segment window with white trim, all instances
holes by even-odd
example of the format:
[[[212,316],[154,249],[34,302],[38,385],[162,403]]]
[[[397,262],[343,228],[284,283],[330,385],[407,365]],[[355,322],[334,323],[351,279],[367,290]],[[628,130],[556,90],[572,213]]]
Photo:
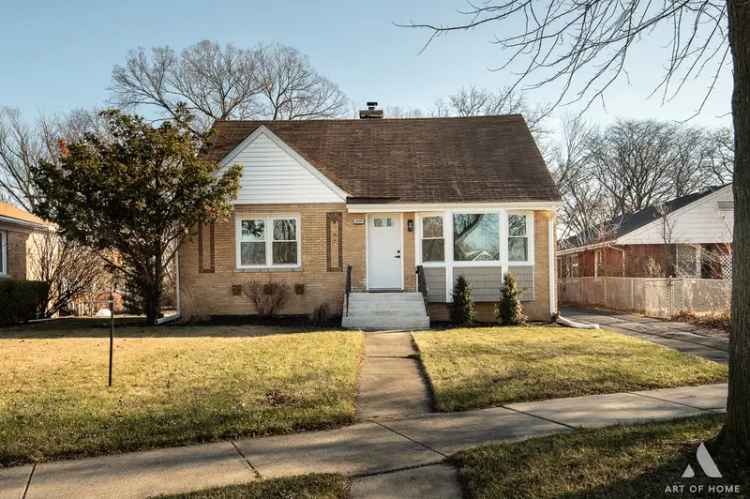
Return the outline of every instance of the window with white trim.
[[[528,215],[524,214],[509,214],[508,219],[508,260],[511,262],[527,262],[530,260],[529,255],[529,232]]]
[[[465,213],[455,213],[453,217],[453,235],[454,261],[500,261],[499,236],[499,215],[495,213],[481,213],[477,214]]]
[[[276,267],[287,268],[300,266],[300,257],[299,216],[255,216],[238,219],[237,226],[238,255],[237,264],[238,268],[271,268]]]
[[[426,216],[421,219],[422,229],[421,233],[422,235],[421,247],[422,253],[422,262],[443,262],[445,259],[445,244],[443,222],[443,217],[440,215],[436,216]]]
[[[0,231],[0,275],[7,275],[7,233],[3,231]]]

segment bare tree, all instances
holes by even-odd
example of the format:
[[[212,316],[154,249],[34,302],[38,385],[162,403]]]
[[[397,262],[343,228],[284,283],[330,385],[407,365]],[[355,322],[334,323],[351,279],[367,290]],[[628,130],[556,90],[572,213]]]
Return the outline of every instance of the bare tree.
[[[531,106],[522,93],[506,88],[494,92],[490,90],[472,85],[468,87],[463,87],[447,98],[447,103],[441,100],[435,101],[436,114],[440,116],[475,116],[513,114],[522,114],[526,120],[532,132],[538,139],[547,132],[543,122],[549,113],[548,106]]]
[[[384,116],[387,118],[423,118],[428,116],[425,112],[418,108],[412,107],[390,106],[384,107]],[[358,116],[358,109],[354,116]]]
[[[590,157],[594,174],[602,187],[608,192],[614,206],[614,214],[622,216],[635,212],[662,201],[665,201],[675,196],[673,177],[680,153],[680,145],[677,139],[680,131],[677,125],[653,121],[622,120],[591,136],[589,143]]]
[[[292,47],[275,44],[263,47],[258,50],[257,79],[260,83],[262,99],[260,104],[263,116],[271,120],[284,119],[294,120],[299,119],[329,118],[339,116],[346,112],[347,102],[346,96],[337,85],[320,74],[313,68],[307,57]]]
[[[581,245],[605,237],[612,228],[608,223],[612,217],[605,190],[599,183],[590,166],[588,147],[591,135],[596,131],[580,117],[566,116],[562,121],[562,129],[563,143],[556,148],[553,175],[561,194],[562,204],[560,211],[560,239],[571,245]]]
[[[33,209],[34,191],[30,179],[29,166],[48,153],[45,142],[36,131],[23,122],[18,111],[6,108],[0,108],[0,188],[7,199],[29,211]]]
[[[53,160],[59,151],[58,142],[61,138],[70,142],[88,132],[103,134],[102,122],[97,111],[75,110],[65,115],[56,117],[42,117],[33,126],[24,121],[17,110],[6,108],[0,108],[0,195],[28,211],[32,211],[35,205],[36,193],[30,179],[30,168],[41,160]]]
[[[143,48],[131,51],[124,65],[116,65],[112,72],[112,102],[126,109],[142,107],[153,107],[163,119],[176,119],[182,116],[180,108],[185,107],[196,117],[196,130],[205,131],[216,120],[233,118],[240,119],[254,116],[257,111],[256,97],[261,88],[261,83],[256,74],[258,51],[241,49],[229,44],[222,48],[217,42],[204,40],[178,53],[168,46],[152,48],[149,53]]]
[[[31,251],[35,254],[29,269],[31,279],[45,281],[50,284],[50,292],[44,308],[46,317],[50,317],[60,312],[68,310],[73,302],[105,288],[109,275],[105,270],[104,262],[94,250],[64,239],[53,230],[33,234],[31,238]]]
[[[728,128],[721,128],[716,130],[708,132],[703,141],[704,148],[703,157],[705,164],[705,168],[710,180],[720,185],[732,182],[734,174],[734,138],[732,134],[732,130]]]
[[[168,46],[151,48],[150,52],[143,48],[131,51],[124,65],[115,65],[112,74],[112,103],[127,109],[146,107],[155,108],[162,119],[178,119],[186,108],[195,118],[194,129],[195,133],[204,133],[216,120],[265,118],[272,119],[304,119],[337,116],[345,109],[346,98],[336,85],[319,74],[311,65],[307,58],[291,47],[280,45],[259,46],[251,49],[242,49],[229,44],[223,47],[215,42],[204,40],[178,53]]]
[[[733,88],[732,105],[735,153],[733,190],[735,199],[732,310],[732,329],[729,352],[730,362],[729,392],[726,423],[722,433],[723,440],[750,452],[750,2],[746,0],[687,0],[680,2],[666,2],[602,0],[510,0],[499,2],[491,0],[485,3],[468,5],[466,21],[444,26],[432,24],[412,24],[408,26],[429,30],[431,40],[440,35],[488,25],[495,26],[501,34],[494,40],[507,56],[496,68],[506,70],[517,68],[518,77],[510,89],[514,90],[522,85],[535,88],[552,83],[559,84],[559,95],[554,104],[583,100],[586,109],[594,102],[604,98],[612,83],[626,77],[625,63],[633,46],[648,40],[657,40],[662,28],[669,30],[665,73],[655,81],[655,92],[660,92],[665,100],[678,93],[687,80],[707,73],[709,82],[705,96],[697,105],[696,113],[701,111],[719,76],[732,65]]]

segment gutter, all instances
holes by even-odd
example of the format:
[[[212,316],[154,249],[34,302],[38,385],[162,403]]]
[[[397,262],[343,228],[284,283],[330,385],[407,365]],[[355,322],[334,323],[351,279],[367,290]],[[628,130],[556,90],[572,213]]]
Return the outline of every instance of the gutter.
[[[20,226],[22,227],[40,230],[50,230],[51,227],[47,225],[23,220],[4,216],[0,215],[0,222],[7,223]]]
[[[579,253],[587,250],[596,249],[617,245],[619,238],[617,239],[611,240],[598,243],[594,243],[567,249],[558,250],[557,255],[560,256],[564,256]]]

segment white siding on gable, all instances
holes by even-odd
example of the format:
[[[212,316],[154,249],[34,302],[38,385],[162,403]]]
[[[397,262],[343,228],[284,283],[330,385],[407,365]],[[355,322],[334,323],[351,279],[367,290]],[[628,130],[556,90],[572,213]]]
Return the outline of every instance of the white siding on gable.
[[[733,241],[733,211],[726,210],[727,202],[733,201],[732,187],[729,185],[686,206],[671,213],[668,217],[666,236],[669,240],[665,242],[664,219],[659,219],[618,239],[617,244],[651,244],[678,243],[691,244],[728,243]]]
[[[341,202],[345,200],[306,166],[281,146],[265,131],[261,131],[232,158],[228,162],[228,164],[240,164],[244,166],[240,183],[240,190],[235,202],[237,204],[320,203]]]

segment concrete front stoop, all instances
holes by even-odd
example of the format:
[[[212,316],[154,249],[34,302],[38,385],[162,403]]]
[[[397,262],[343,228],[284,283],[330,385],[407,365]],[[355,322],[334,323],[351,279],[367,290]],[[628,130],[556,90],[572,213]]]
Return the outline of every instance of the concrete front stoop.
[[[349,304],[345,306],[344,315],[342,319],[342,327],[353,329],[376,330],[412,330],[429,329],[430,323],[423,297],[420,293],[412,292],[383,292],[371,293],[358,292],[349,294]]]

